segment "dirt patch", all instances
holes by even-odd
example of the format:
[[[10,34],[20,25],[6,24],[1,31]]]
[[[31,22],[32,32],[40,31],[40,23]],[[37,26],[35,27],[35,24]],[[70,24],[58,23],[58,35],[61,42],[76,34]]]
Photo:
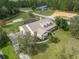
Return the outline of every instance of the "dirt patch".
[[[62,11],[57,10],[53,12],[55,13],[52,14],[52,16],[62,17],[66,18],[70,18],[75,16],[79,16],[77,13],[74,13]]]
[[[6,23],[6,21],[4,20],[0,20],[0,25],[2,25]]]

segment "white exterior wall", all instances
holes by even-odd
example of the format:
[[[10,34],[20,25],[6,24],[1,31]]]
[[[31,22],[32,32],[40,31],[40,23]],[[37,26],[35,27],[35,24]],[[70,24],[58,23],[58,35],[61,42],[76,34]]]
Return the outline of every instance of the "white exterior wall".
[[[32,36],[33,35],[34,37],[34,33],[28,25],[25,26],[29,29],[29,30]]]

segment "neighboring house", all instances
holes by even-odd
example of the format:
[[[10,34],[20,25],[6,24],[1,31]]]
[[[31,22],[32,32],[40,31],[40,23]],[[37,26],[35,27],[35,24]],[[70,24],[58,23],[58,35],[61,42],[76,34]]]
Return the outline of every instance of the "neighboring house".
[[[41,19],[37,21],[30,23],[24,25],[19,27],[21,33],[22,31],[24,35],[26,32],[30,32],[32,36],[37,35],[38,38],[43,39],[47,37],[48,33],[50,33],[50,32],[55,30],[57,26],[56,25],[51,19],[46,18],[42,19]]]
[[[48,9],[48,6],[42,6],[35,8],[38,10],[42,10],[43,11]]]

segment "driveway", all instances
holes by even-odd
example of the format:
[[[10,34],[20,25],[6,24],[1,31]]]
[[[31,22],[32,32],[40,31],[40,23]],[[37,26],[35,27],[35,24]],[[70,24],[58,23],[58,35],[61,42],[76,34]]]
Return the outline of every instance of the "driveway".
[[[8,35],[9,38],[11,39],[13,47],[14,47],[16,53],[18,53],[19,47],[19,45],[17,39],[16,39],[19,34],[21,34],[21,32],[18,32],[14,34],[13,33],[9,34]],[[19,55],[20,59],[31,59],[29,56],[29,55],[23,53],[19,53]]]
[[[18,32],[14,34],[13,33],[9,34],[8,35],[8,36],[10,39],[14,48],[16,53],[18,53],[19,47],[18,41],[17,38],[18,35],[16,35],[20,33]]]
[[[20,59],[31,59],[27,54],[21,53],[19,55]]]

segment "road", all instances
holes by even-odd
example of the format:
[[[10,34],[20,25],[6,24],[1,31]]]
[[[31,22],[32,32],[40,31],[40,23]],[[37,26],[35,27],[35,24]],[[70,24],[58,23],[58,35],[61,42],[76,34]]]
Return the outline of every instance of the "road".
[[[33,12],[34,15],[37,16],[46,18],[50,19],[55,20],[55,16],[47,16],[36,13]]]

